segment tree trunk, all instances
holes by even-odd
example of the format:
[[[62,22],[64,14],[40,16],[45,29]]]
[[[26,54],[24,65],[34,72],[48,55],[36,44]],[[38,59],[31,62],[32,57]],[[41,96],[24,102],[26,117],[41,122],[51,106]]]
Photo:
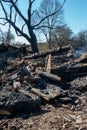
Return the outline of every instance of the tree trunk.
[[[33,53],[39,52],[37,42],[35,39],[31,39],[31,48]]]
[[[49,49],[52,49],[52,33],[50,29],[49,34],[49,39],[48,43],[49,45]]]
[[[31,38],[30,42],[32,51],[33,51],[33,53],[39,52],[37,43],[37,39],[35,33],[33,31],[32,27],[28,27],[32,29],[29,29],[29,33]]]

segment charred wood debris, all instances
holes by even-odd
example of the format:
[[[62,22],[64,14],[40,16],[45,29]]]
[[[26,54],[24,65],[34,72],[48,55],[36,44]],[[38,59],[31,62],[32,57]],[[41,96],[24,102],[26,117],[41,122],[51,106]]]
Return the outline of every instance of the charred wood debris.
[[[78,57],[74,57],[74,52],[71,46],[70,45],[62,47],[58,47],[57,49],[49,50],[45,52],[43,52],[32,54],[32,53],[28,51],[27,46],[17,47],[19,46],[10,46],[0,45],[0,119],[4,116],[12,116],[16,114],[23,113],[29,114],[32,113],[36,113],[41,110],[41,105],[50,104],[51,104],[56,107],[68,104],[69,105],[74,106],[74,109],[78,109],[76,110],[83,108],[85,112],[86,111],[84,107],[87,104],[81,104],[80,100],[81,101],[85,97],[87,101],[86,95],[87,97],[87,54],[83,54],[82,56]],[[79,105],[80,103],[80,108],[78,107]]]

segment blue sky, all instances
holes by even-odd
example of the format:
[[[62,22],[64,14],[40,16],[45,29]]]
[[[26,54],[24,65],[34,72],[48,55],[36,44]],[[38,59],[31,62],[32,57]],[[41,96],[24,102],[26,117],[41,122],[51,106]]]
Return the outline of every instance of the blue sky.
[[[73,31],[74,33],[78,33],[79,31],[87,29],[87,0],[67,0],[65,5],[64,8],[65,21],[70,27]],[[60,1],[61,3],[61,0]]]

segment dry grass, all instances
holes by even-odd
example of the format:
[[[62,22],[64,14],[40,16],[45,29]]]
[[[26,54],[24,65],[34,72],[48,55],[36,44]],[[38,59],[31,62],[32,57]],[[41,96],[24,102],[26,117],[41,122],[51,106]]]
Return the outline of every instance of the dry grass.
[[[45,42],[43,43],[38,43],[39,52],[45,51],[49,50],[49,44]],[[58,46],[58,44],[53,44],[51,48],[54,49],[52,48],[57,48]],[[30,46],[26,49],[29,51],[31,51],[31,46]]]
[[[45,51],[49,49],[49,44],[47,43],[38,43],[39,51]],[[51,45],[52,50],[53,48],[57,48],[59,46],[57,45],[59,44],[55,43]]]
[[[40,51],[45,51],[49,49],[49,47],[48,43],[38,43],[39,52]]]

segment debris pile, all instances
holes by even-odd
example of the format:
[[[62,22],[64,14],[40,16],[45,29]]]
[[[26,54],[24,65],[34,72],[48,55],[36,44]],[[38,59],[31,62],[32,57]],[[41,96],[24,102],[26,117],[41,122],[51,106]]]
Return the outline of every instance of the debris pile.
[[[0,48],[0,101],[0,118],[3,118],[3,116],[12,116],[23,113],[26,114],[37,113],[41,111],[42,109],[42,105],[45,105],[50,104],[56,107],[64,105],[68,105],[72,107],[72,105],[74,110],[81,110],[86,112],[87,110],[87,105],[83,102],[86,102],[87,98],[86,99],[87,91],[87,54],[83,54],[80,58],[75,58],[71,46],[60,47],[56,49],[52,50],[48,50],[47,52],[43,52],[34,54],[29,53],[29,51],[27,51],[26,46],[20,47],[21,48],[11,46],[5,47],[1,45]]]

